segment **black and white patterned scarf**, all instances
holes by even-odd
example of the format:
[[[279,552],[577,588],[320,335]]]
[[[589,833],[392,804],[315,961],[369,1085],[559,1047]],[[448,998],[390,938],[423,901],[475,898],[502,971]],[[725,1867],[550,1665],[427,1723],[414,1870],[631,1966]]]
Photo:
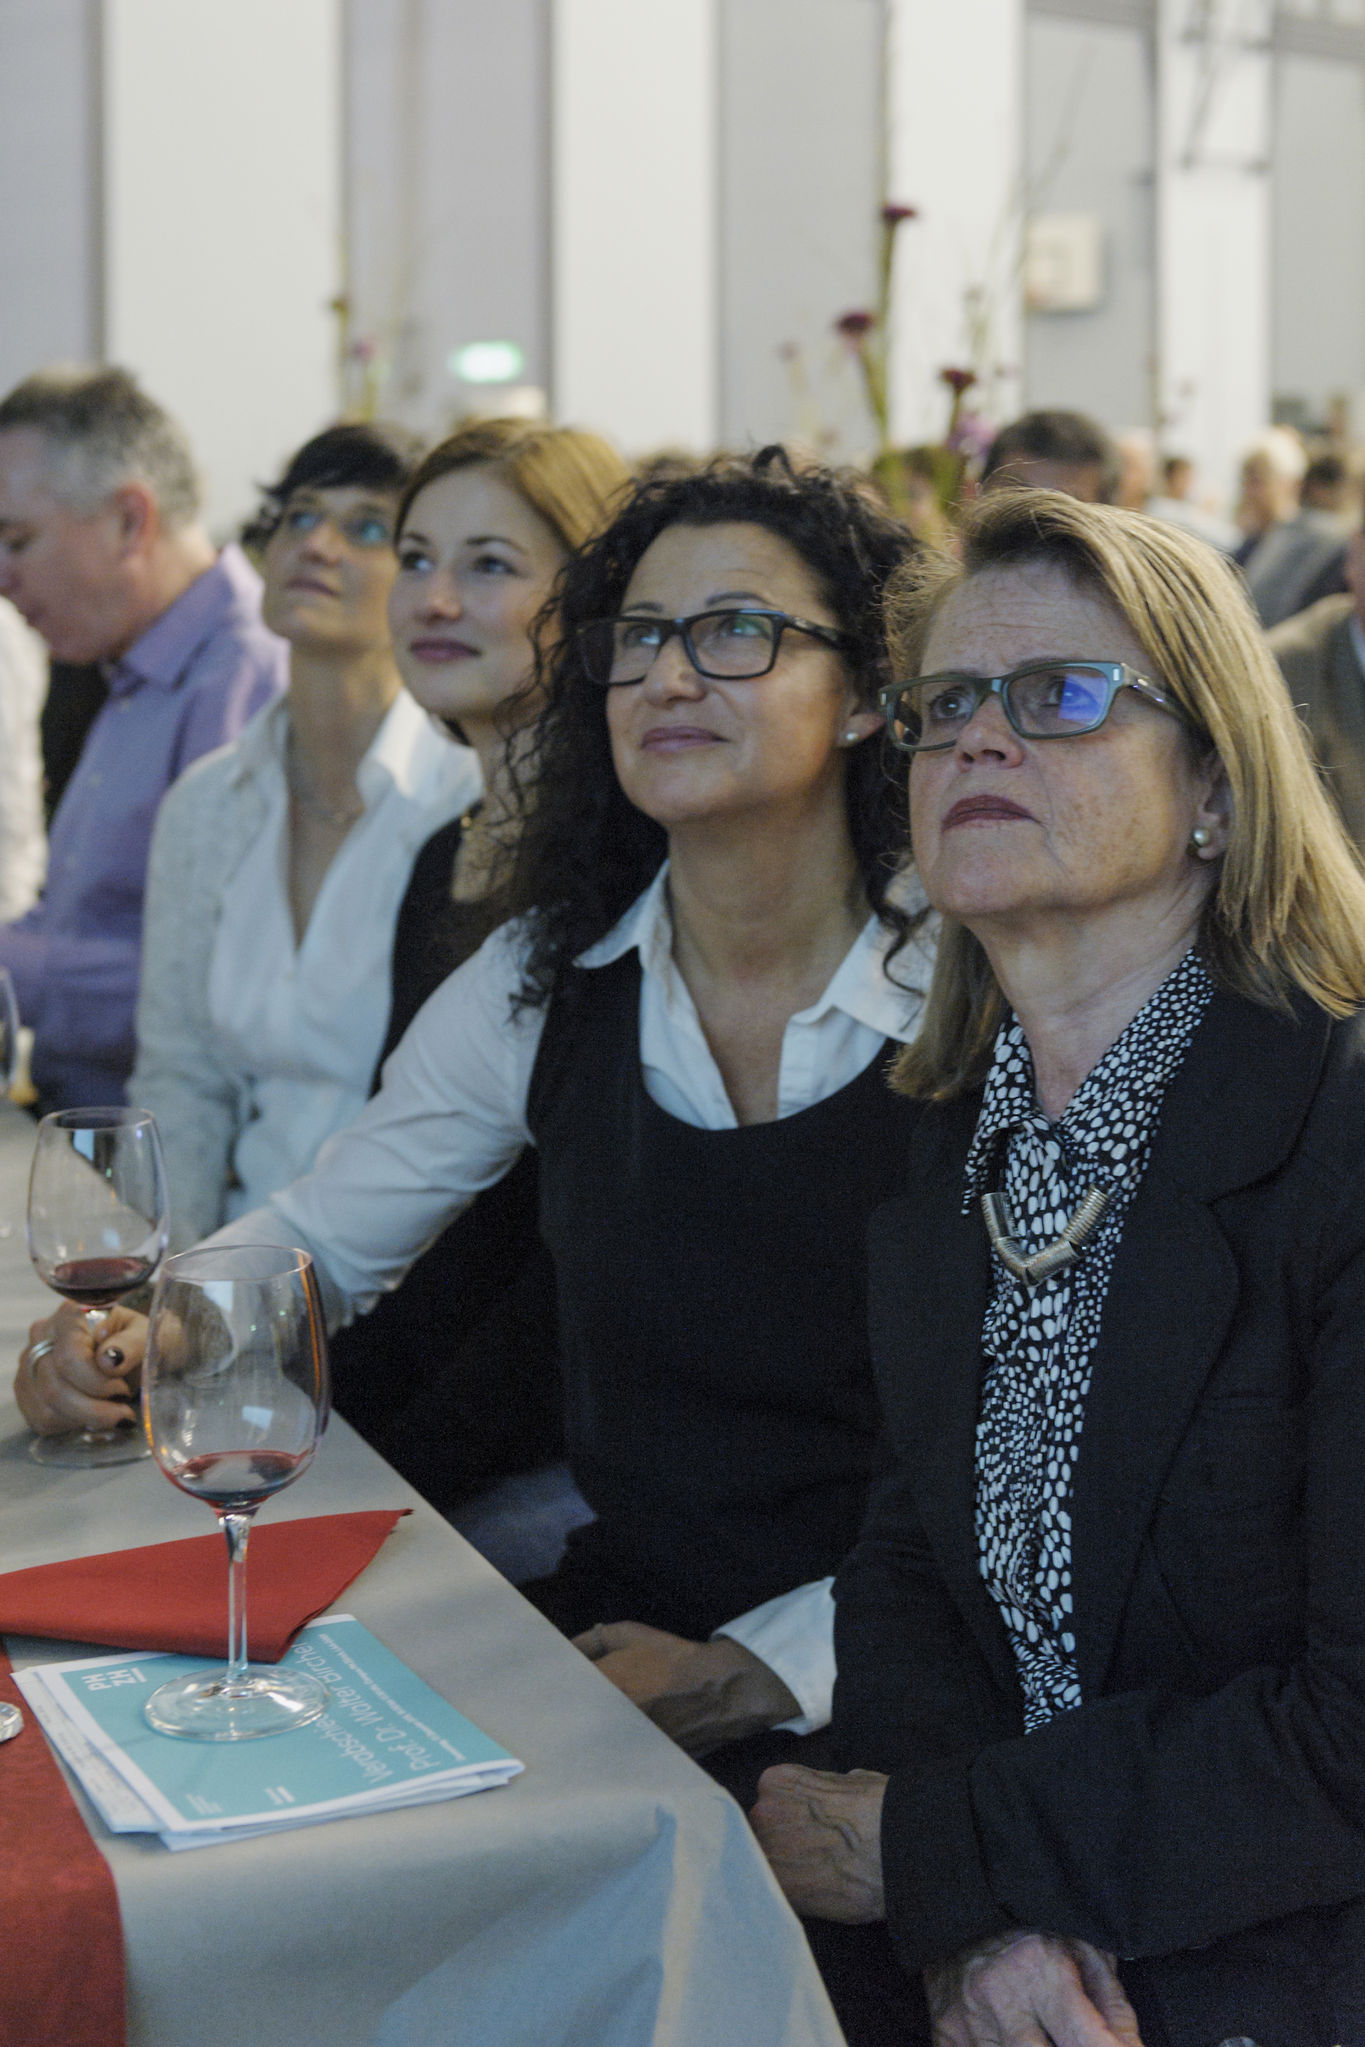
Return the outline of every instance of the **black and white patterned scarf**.
[[[994,1288],[983,1326],[984,1376],[976,1442],[976,1525],[981,1575],[1005,1622],[1023,1689],[1028,1730],[1081,1703],[1072,1626],[1070,1493],[1100,1319],[1124,1220],[1147,1164],[1164,1094],[1212,997],[1214,984],[1194,950],[1169,975],[1084,1081],[1055,1125],[1037,1105],[1031,1056],[1021,1026],[1012,1015],[1001,1028],[967,1165],[964,1213],[978,1205],[982,1191],[1003,1190],[1013,1215],[1016,1239],[1025,1255],[1035,1255],[1059,1234],[1092,1183],[1113,1192],[1107,1214],[1081,1258],[1031,1293],[995,1259]]]

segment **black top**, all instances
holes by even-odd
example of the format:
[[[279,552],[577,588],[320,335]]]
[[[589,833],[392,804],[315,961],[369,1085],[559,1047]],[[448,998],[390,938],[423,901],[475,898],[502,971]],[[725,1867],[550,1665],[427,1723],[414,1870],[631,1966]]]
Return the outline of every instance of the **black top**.
[[[501,1182],[483,1192],[413,1266],[398,1289],[330,1343],[338,1409],[426,1497],[445,1510],[496,1478],[562,1455],[562,1406],[552,1268],[536,1228],[536,1156],[528,1150]],[[453,902],[449,889],[463,826],[456,818],[433,834],[420,850],[395,924],[390,1021],[380,1067],[427,998],[477,948],[499,920],[496,904]]]
[[[433,833],[419,851],[396,919],[391,968],[392,997],[388,1029],[372,1083],[372,1092],[378,1089],[381,1067],[400,1041],[419,1010],[445,978],[474,954],[503,919],[497,897],[464,903],[451,897],[451,880],[466,820],[458,816]]]
[[[49,826],[63,791],[78,762],[90,728],[106,700],[109,688],[102,668],[97,664],[76,664],[51,662],[49,685],[40,720],[44,775],[44,803],[46,820]]]
[[[541,1160],[541,1233],[555,1257],[566,1395],[566,1437],[575,1480],[600,1518],[574,1540],[649,1595],[648,1610],[681,1634],[697,1636],[767,1599],[832,1572],[858,1533],[879,1427],[865,1324],[865,1232],[871,1210],[902,1187],[911,1107],[888,1090],[880,1057],[848,1086],[813,1107],[773,1122],[717,1131],[695,1128],[665,1113],[645,1091],[639,1055],[640,960],[633,951],[606,968],[573,970],[551,1005],[531,1084],[528,1115]]]

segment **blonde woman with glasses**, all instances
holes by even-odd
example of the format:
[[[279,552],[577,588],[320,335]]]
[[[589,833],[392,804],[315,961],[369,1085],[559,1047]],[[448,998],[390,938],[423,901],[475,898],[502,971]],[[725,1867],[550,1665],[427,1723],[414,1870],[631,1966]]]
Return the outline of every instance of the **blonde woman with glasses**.
[[[1365,1059],[1365,881],[1316,778],[1301,730],[1233,575],[1202,543],[1138,516],[1039,491],[991,499],[967,525],[963,563],[902,579],[889,600],[894,682],[882,700],[908,765],[915,861],[944,927],[922,1034],[898,1061],[897,1084],[917,1107],[909,1187],[871,1225],[871,1311],[876,1369],[896,1462],[837,1585],[836,1743],[850,1776],[782,1768],[767,1776],[755,1819],[791,1901],[815,1918],[887,1922],[902,1964],[928,1987],[919,2037],[943,2047],[1202,2047],[1243,2035],[1271,2047],[1361,2039],[1365,2001]]]

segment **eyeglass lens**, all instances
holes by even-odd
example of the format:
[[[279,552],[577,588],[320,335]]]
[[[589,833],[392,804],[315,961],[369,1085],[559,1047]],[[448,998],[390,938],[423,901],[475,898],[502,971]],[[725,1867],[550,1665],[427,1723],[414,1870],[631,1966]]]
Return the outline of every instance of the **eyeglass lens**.
[[[1011,722],[1022,736],[1044,738],[1093,730],[1104,720],[1115,690],[1106,670],[1074,664],[1026,670],[1006,678],[1000,690]],[[897,701],[892,736],[899,745],[910,748],[950,744],[971,720],[990,685],[957,678],[927,678],[923,683],[907,686]]]
[[[701,614],[685,621],[681,629],[687,654],[702,674],[738,679],[755,678],[771,670],[782,620],[764,613],[729,610]],[[623,616],[588,626],[580,638],[589,677],[601,683],[625,684],[643,680],[665,641],[678,629],[672,620]]]

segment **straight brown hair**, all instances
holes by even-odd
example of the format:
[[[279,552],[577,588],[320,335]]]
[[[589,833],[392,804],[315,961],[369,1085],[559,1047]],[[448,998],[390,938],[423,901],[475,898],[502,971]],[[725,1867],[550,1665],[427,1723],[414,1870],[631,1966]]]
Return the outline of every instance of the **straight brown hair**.
[[[416,496],[444,475],[472,466],[486,465],[511,486],[554,531],[567,554],[579,549],[606,521],[631,479],[624,459],[599,435],[580,429],[513,417],[469,421],[431,449],[414,471],[400,500],[395,532],[400,536]]]

